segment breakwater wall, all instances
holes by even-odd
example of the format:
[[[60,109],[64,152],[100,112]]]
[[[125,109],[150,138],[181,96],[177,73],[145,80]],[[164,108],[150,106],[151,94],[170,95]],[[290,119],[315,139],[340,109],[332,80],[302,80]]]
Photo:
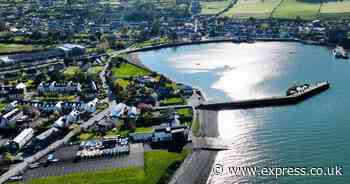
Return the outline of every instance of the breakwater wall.
[[[327,82],[320,82],[322,83],[318,83],[295,95],[287,96],[274,97],[258,99],[246,100],[230,102],[218,103],[212,103],[202,104],[197,107],[197,109],[208,110],[222,110],[237,109],[256,108],[261,107],[276,106],[291,105],[296,104],[323,91],[329,88],[330,84]]]

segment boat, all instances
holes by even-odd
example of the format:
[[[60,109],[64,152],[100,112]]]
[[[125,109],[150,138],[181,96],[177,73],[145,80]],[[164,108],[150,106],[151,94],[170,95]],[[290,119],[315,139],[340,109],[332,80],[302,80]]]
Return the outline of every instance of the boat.
[[[348,54],[343,47],[338,46],[332,50],[332,53],[335,58],[346,59],[350,58],[348,56]]]
[[[292,86],[293,87],[288,88],[286,92],[286,96],[296,95],[304,91],[311,86],[308,84],[302,84],[300,85],[296,84]]]

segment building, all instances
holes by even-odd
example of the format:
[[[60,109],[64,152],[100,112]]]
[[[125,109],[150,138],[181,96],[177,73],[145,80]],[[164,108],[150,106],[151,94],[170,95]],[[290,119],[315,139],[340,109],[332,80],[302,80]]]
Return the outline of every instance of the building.
[[[92,113],[96,111],[98,100],[96,97],[95,99],[85,104],[84,110],[90,113]]]
[[[137,119],[139,113],[138,112],[137,108],[133,106],[128,106],[123,103],[118,103],[111,111],[110,116],[113,118],[124,118]]]
[[[44,148],[51,143],[55,141],[57,137],[61,134],[61,131],[57,128],[53,127],[49,129],[35,137],[31,143],[31,145],[32,149],[39,150]]]
[[[26,63],[30,64],[37,63],[46,63],[53,62],[74,56],[78,56],[83,55],[87,52],[86,51],[85,47],[79,45],[71,44],[65,44],[57,48],[45,50],[26,53],[16,54],[1,56],[0,57],[0,63],[11,64]]]
[[[14,127],[16,124],[17,120],[23,117],[23,112],[21,111],[17,108],[14,109],[9,112],[5,114],[0,117],[0,128],[5,128]]]
[[[33,138],[34,134],[34,129],[30,128],[26,128],[28,129],[24,129],[20,134],[16,136],[13,140],[9,141],[8,146],[9,144],[9,149],[12,150],[16,151],[21,149],[27,143]]]
[[[43,101],[19,100],[18,103],[20,105],[28,105],[36,108],[40,111],[45,112],[54,112],[71,111],[75,109],[79,111],[84,111],[91,113],[96,111],[97,103],[98,99],[95,99],[87,103],[79,101],[60,101],[56,102],[52,101]]]
[[[0,62],[7,64],[11,64],[28,63],[37,63],[52,62],[57,61],[58,58],[64,58],[65,56],[65,52],[64,54],[63,50],[57,49],[53,49],[51,50],[42,51],[36,52],[27,53],[8,55],[4,56],[0,56]]]
[[[19,84],[15,86],[0,86],[0,98],[5,98],[11,100],[20,99],[18,98],[23,98],[25,94],[26,88],[26,86],[22,83]]]
[[[65,53],[65,57],[69,57],[76,56],[84,55],[86,51],[85,47],[80,45],[74,44],[65,44],[59,47],[59,49],[60,49]]]
[[[161,126],[154,129],[154,132],[152,136],[152,142],[155,143],[168,142],[176,140],[180,141],[184,141],[187,140],[189,129],[187,125],[178,125],[174,126]]]
[[[37,90],[40,93],[66,93],[81,92],[82,85],[80,83],[76,83],[72,82],[73,81],[67,82],[59,83],[55,81],[51,82],[42,82],[38,85]]]

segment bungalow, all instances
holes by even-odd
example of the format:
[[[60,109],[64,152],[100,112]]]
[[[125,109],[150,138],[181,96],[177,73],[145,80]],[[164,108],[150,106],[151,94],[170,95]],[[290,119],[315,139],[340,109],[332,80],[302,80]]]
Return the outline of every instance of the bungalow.
[[[60,83],[54,81],[50,83],[44,82],[42,82],[38,85],[37,90],[40,93],[52,92],[53,93],[66,93],[77,92],[81,92],[81,87],[82,87],[80,83],[76,83],[72,82],[73,81]]]
[[[104,119],[95,124],[91,127],[91,130],[98,132],[107,132],[109,130],[113,129],[116,125],[115,121],[109,118],[105,118],[107,119]]]
[[[177,125],[175,126],[160,126],[155,128],[152,137],[152,141],[153,143],[168,142],[175,140],[179,140],[177,139],[181,138],[181,140],[187,140],[189,129],[187,125]]]

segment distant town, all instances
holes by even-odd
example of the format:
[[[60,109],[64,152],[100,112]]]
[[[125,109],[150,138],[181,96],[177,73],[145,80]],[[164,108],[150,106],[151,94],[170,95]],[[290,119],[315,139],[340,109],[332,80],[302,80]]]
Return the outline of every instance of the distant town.
[[[146,68],[138,59],[136,52],[150,49],[198,43],[221,42],[251,43],[257,41],[291,41],[318,45],[350,47],[350,19],[323,19],[305,20],[301,18],[289,19],[269,18],[265,19],[251,18],[241,19],[221,16],[221,12],[209,15],[200,14],[202,7],[199,0],[154,1],[72,0],[40,0],[16,1],[0,0],[0,161],[1,183],[11,180],[28,182],[45,177],[54,184],[55,177],[77,173],[92,172],[108,170],[103,177],[110,182],[119,183],[108,179],[112,177],[127,178],[132,173],[137,173],[137,182],[150,183],[168,183],[175,172],[193,149],[192,138],[200,135],[199,124],[194,108],[205,100],[200,90],[186,84],[176,82],[163,75]],[[65,183],[70,180],[58,179],[57,182]],[[227,6],[232,6],[236,2],[232,2]]]

